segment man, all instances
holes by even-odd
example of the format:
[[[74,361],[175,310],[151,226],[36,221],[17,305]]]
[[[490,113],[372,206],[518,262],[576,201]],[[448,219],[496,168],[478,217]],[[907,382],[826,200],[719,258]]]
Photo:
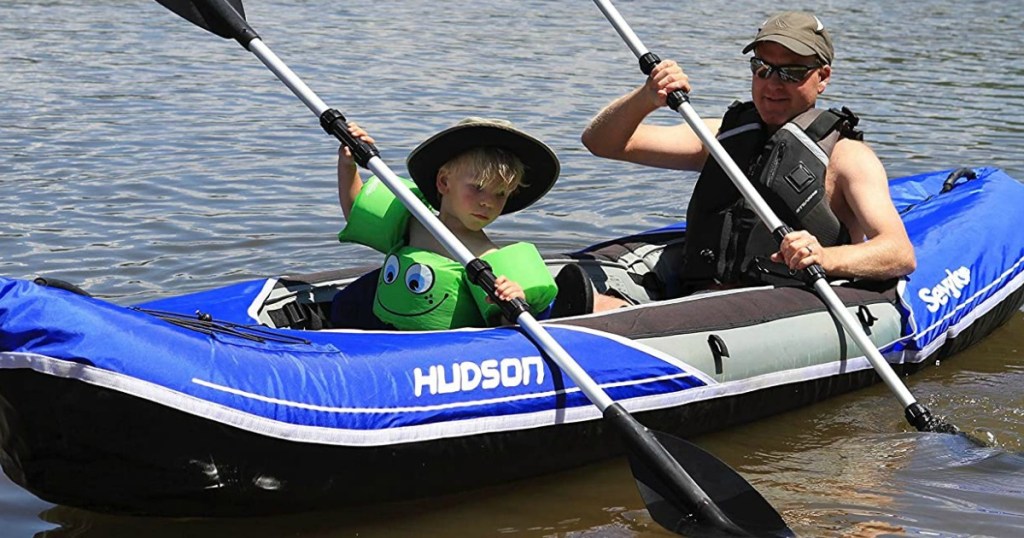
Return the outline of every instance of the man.
[[[687,211],[688,231],[684,279],[699,286],[712,287],[773,283],[818,262],[830,278],[862,278],[882,280],[910,274],[916,266],[913,247],[889,194],[886,172],[879,160],[854,129],[857,119],[848,110],[838,113],[815,110],[816,100],[830,82],[834,52],[831,38],[816,16],[802,12],[785,12],[767,19],[743,52],[752,52],[752,102],[733,106],[723,119],[704,121],[784,222],[797,231],[787,234],[778,246],[689,125],[657,126],[641,123],[651,113],[666,104],[666,96],[675,90],[690,91],[688,77],[676,63],[667,59],[655,67],[645,84],[612,102],[594,118],[582,135],[583,143],[594,155],[668,169],[702,171]],[[811,143],[794,131],[815,134]]]

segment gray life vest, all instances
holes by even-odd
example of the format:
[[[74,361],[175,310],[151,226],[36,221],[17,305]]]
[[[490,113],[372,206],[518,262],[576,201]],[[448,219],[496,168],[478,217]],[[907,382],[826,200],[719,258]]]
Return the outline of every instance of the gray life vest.
[[[862,134],[854,129],[859,119],[846,108],[823,110],[813,108],[792,119],[769,138],[753,103],[736,102],[725,114],[718,136],[719,141],[781,220],[794,229],[804,229],[815,235],[823,247],[851,242],[848,231],[831,210],[825,193],[825,178],[829,157],[839,138],[862,139]],[[692,194],[687,211],[687,231],[685,265],[682,276],[686,286],[701,286],[713,282],[748,285],[765,284],[790,284],[799,281],[784,265],[771,262],[768,256],[778,250],[777,242],[713,157],[709,157]]]

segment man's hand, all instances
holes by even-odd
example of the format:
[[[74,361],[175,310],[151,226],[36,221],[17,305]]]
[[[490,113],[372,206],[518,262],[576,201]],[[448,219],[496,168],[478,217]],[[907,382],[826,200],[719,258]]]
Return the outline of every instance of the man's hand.
[[[770,257],[773,262],[786,264],[791,271],[800,271],[816,263],[825,268],[825,261],[827,257],[827,249],[821,246],[816,237],[804,230],[791,232],[784,237],[780,245],[780,249]]]

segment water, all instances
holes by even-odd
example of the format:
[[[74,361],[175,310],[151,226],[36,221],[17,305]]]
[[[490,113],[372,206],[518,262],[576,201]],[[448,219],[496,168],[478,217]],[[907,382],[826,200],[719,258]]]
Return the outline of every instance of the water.
[[[121,305],[263,276],[372,264],[378,257],[362,247],[338,245],[332,238],[342,223],[334,186],[335,144],[317,128],[316,119],[252,55],[173,16],[155,2],[7,0],[0,7],[0,274],[22,278],[43,274],[64,278]],[[490,1],[251,0],[246,5],[249,19],[270,47],[327,102],[370,129],[390,166],[401,175],[406,154],[428,135],[468,115],[506,117],[548,142],[562,158],[563,178],[540,203],[493,225],[496,240],[529,239],[545,252],[557,252],[681,219],[694,177],[592,158],[579,143],[579,132],[602,105],[641,82],[634,58],[592,2]],[[802,536],[1024,536],[1024,436],[1024,368],[1020,360],[1024,315],[1019,315],[984,343],[909,380],[917,398],[958,425],[995,432],[1001,450],[975,450],[950,437],[907,433],[897,402],[882,386],[798,411],[699,439],[700,444],[739,469]],[[1021,20],[1012,2],[971,1],[969,25],[962,5],[930,0],[900,3],[818,1],[818,14],[834,31],[838,61],[823,104],[853,107],[891,177],[963,165],[994,165],[1022,179],[1024,69],[1017,60]],[[489,536],[665,536],[648,518],[623,461],[450,498],[333,513],[243,520],[162,520],[105,516],[50,505],[0,478],[0,536]],[[701,115],[720,115],[732,100],[749,95],[749,73],[739,51],[771,9],[749,0],[693,2],[621,0],[616,4],[647,46],[682,63],[694,82],[693,105]],[[679,118],[665,111],[655,121],[669,123]]]

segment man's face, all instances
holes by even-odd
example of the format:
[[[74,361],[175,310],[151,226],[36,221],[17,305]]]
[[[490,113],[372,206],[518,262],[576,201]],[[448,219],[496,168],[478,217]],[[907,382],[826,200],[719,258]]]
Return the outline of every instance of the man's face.
[[[831,72],[830,66],[824,66],[811,70],[804,80],[798,82],[784,81],[775,71],[766,79],[752,74],[752,99],[762,119],[769,128],[777,128],[813,106],[818,95],[823,92],[829,80]],[[802,56],[777,43],[771,42],[758,43],[754,51],[754,55],[770,66],[815,65],[821,62],[814,56]]]

